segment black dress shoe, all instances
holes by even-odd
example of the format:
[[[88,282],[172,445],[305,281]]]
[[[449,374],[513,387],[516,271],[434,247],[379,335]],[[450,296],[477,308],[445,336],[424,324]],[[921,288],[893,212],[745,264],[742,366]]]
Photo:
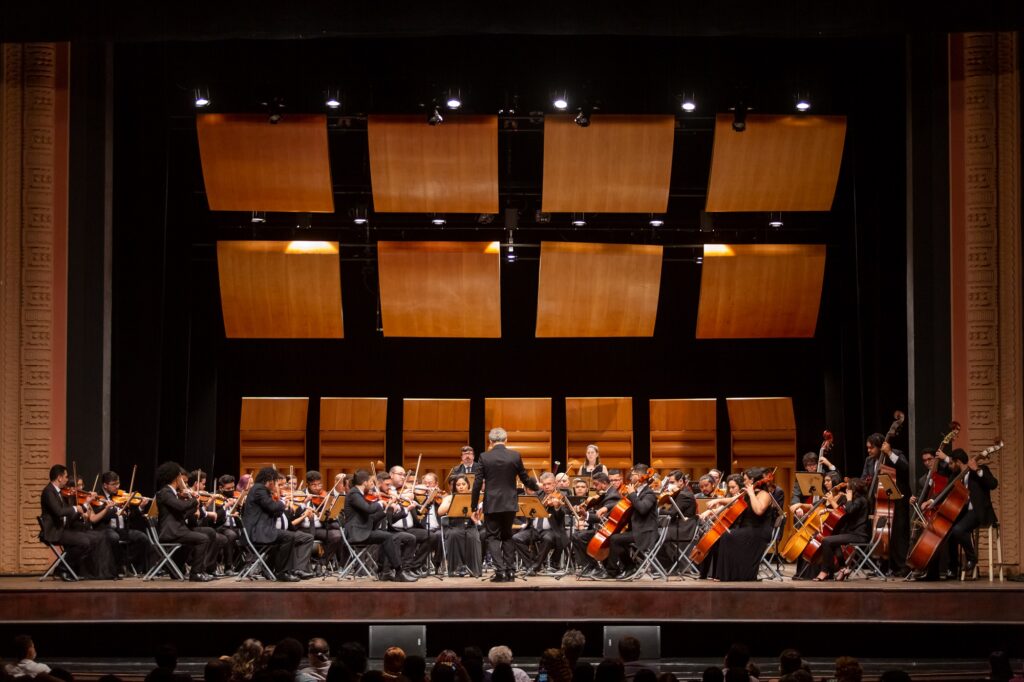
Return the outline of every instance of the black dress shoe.
[[[539,572],[539,568],[535,566],[531,566],[524,572],[524,577],[532,577],[536,576]]]
[[[212,576],[199,572],[201,573],[195,573],[190,575],[189,580],[191,582],[209,582],[213,580]]]
[[[415,576],[407,574],[407,573],[401,570],[397,570],[392,580],[395,582],[408,583],[412,583],[418,580]]]
[[[276,575],[276,580],[280,582],[299,582],[300,578],[291,572],[286,571]]]
[[[496,571],[494,575],[490,580],[490,582],[495,583],[500,583],[509,582],[504,571]]]
[[[395,575],[395,571],[385,571],[378,573],[377,578],[380,581],[391,581]]]
[[[307,580],[315,577],[315,574],[311,572],[303,570],[296,570],[291,573],[302,580]]]

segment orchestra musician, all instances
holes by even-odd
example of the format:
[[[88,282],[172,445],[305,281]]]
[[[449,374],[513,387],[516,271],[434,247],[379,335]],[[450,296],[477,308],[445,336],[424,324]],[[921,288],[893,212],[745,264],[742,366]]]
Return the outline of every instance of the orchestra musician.
[[[329,521],[325,524],[317,513],[318,502],[322,502],[324,498],[323,480],[321,474],[314,470],[307,470],[306,475],[306,489],[308,493],[306,501],[301,505],[302,513],[302,518],[295,531],[310,535],[313,540],[321,541],[323,553],[322,558],[323,564],[318,563],[318,570],[333,558],[340,567],[342,542],[340,526],[336,521]]]
[[[991,491],[998,487],[998,482],[987,465],[979,464],[975,457],[970,457],[963,449],[957,448],[950,455],[951,476],[959,476],[965,469],[971,469],[964,481],[969,493],[969,501],[948,533],[948,552],[949,570],[946,577],[954,578],[959,575],[959,549],[963,549],[965,558],[964,573],[971,578],[977,562],[977,552],[972,535],[975,528],[992,525],[997,521],[991,499]],[[931,507],[935,500],[928,500],[923,506],[927,508]]]
[[[601,464],[599,447],[595,444],[590,444],[586,446],[585,455],[585,460],[577,473],[580,476],[592,476],[596,473],[608,473],[608,469],[605,465]]]
[[[157,505],[159,517],[158,524],[160,541],[179,543],[190,548],[189,565],[189,580],[195,582],[208,582],[214,579],[209,572],[209,567],[215,559],[212,552],[216,531],[209,527],[188,528],[189,518],[194,517],[199,505],[198,497],[187,485],[187,473],[177,462],[167,461],[159,466],[156,473],[157,492],[154,497]]]
[[[681,470],[674,470],[665,477],[659,497],[659,514],[670,518],[668,534],[662,551],[665,558],[669,560],[668,567],[676,558],[668,546],[683,547],[692,540],[697,526],[697,501],[686,476]]]
[[[589,491],[589,485],[586,479],[582,478],[574,478],[572,482],[572,496],[580,498],[587,498]]]
[[[698,480],[698,486],[699,492],[695,494],[696,499],[710,499],[716,497],[717,482],[710,474],[704,474]]]
[[[573,533],[572,543],[576,564],[582,571],[581,575],[589,575],[595,578],[604,578],[608,577],[607,569],[599,564],[587,554],[587,547],[597,530],[604,522],[608,514],[618,503],[622,499],[618,487],[611,487],[608,475],[604,473],[597,473],[591,479],[597,493],[579,507],[581,515],[585,513],[586,528]]]
[[[479,578],[482,574],[482,548],[480,536],[479,524],[469,517],[469,508],[458,510],[460,514],[453,517],[451,507],[455,494],[466,495],[471,494],[471,488],[467,477],[463,474],[454,478],[452,493],[445,496],[436,510],[439,516],[448,518],[447,529],[445,534],[447,551],[448,573],[450,577],[470,575]]]
[[[821,540],[821,547],[815,561],[822,566],[814,581],[826,580],[832,574],[844,555],[842,549],[845,544],[867,542],[871,535],[871,526],[869,518],[870,504],[868,493],[868,484],[862,479],[854,479],[849,482],[847,490],[839,494],[837,505],[844,506],[845,512],[832,533]],[[845,580],[853,570],[844,567],[835,576],[836,580]]]
[[[236,506],[241,493],[236,496],[236,480],[234,476],[227,474],[217,478],[217,493],[224,497],[224,503],[215,507],[217,517],[213,525],[217,533],[228,541],[223,545],[220,558],[223,565],[225,575],[232,576],[237,575],[238,542],[240,538],[239,527],[239,515]]]
[[[711,575],[716,581],[749,581],[756,580],[762,555],[767,546],[771,536],[773,514],[770,513],[775,507],[770,493],[754,486],[764,478],[769,469],[754,466],[743,473],[743,490],[742,495],[746,496],[747,508],[732,525],[729,533],[724,534],[717,543],[718,549]]]
[[[448,480],[451,481],[457,476],[465,474],[478,474],[480,469],[480,464],[475,461],[475,455],[473,447],[469,445],[463,445],[460,453],[461,463],[449,472]]]
[[[84,521],[88,514],[89,498],[81,505],[73,491],[71,496],[61,495],[69,480],[67,468],[63,465],[55,464],[49,469],[49,482],[40,495],[42,525],[41,536],[45,542],[61,545],[72,568],[81,578],[115,579],[117,574],[114,559],[114,545],[107,533],[91,529]],[[56,575],[64,581],[74,581],[73,577],[61,568]]]
[[[817,496],[802,496],[798,480],[794,480],[790,500],[790,512],[798,519],[803,517],[817,501]],[[835,471],[836,467],[822,454],[814,452],[806,452],[801,460],[806,473],[825,473]]]
[[[189,516],[187,521],[190,528],[205,527],[216,529],[217,517],[215,495],[207,492],[207,474],[201,470],[191,471],[188,478],[188,486],[194,490],[198,495],[200,503],[195,515]],[[218,561],[227,551],[229,540],[224,534],[214,533],[209,564],[215,577],[222,577],[226,574],[218,567]]]
[[[354,474],[351,487],[346,496],[345,509],[345,532],[350,543],[355,544],[379,544],[384,560],[380,562],[381,571],[378,577],[382,580],[390,579],[396,582],[416,582],[417,578],[408,573],[415,546],[415,539],[411,534],[404,532],[388,532],[377,527],[382,523],[390,525],[388,517],[398,509],[398,502],[387,500],[386,506],[377,500],[376,496],[367,497],[375,483],[373,477],[363,469]],[[386,569],[389,565],[393,571],[393,575]]]
[[[105,531],[110,537],[112,548],[119,548],[121,540],[126,543],[127,561],[138,571],[146,572],[147,567],[147,555],[150,545],[146,534],[128,526],[129,517],[133,510],[139,510],[140,506],[122,505],[114,502],[114,498],[119,494],[120,478],[115,471],[106,471],[101,478],[101,489],[97,499],[101,504],[99,508],[94,505],[90,510],[88,519],[94,529]]]
[[[704,512],[698,516],[705,529],[711,526],[714,522],[716,517],[734,500],[742,493],[743,476],[739,474],[730,475],[726,480],[726,496],[717,495],[717,488],[713,477],[709,473],[707,477],[712,484],[711,493],[706,499],[710,499]],[[701,580],[709,577],[715,564],[720,543],[715,543],[711,548],[705,560],[699,564],[698,570]]]
[[[308,569],[313,545],[312,536],[280,528],[277,520],[286,514],[286,505],[281,499],[281,477],[274,467],[263,467],[257,474],[242,511],[242,523],[253,544],[273,546],[269,562],[277,580],[285,582],[294,582],[314,576]]]
[[[540,475],[540,490],[536,495],[542,502],[548,514],[546,518],[529,519],[526,527],[514,535],[512,540],[526,567],[525,576],[530,577],[538,574],[546,564],[548,556],[555,549],[561,550],[569,543],[565,530],[565,518],[567,501],[563,493],[557,492],[555,475],[549,472],[545,472]],[[536,546],[536,552],[530,549]]]
[[[633,511],[629,521],[630,529],[611,535],[607,568],[609,578],[617,578],[627,574],[632,567],[628,550],[634,542],[640,550],[646,552],[654,546],[658,537],[658,496],[650,486],[645,483],[638,483],[647,472],[647,464],[636,464],[630,472],[630,485],[627,489],[626,499],[630,500]]]
[[[414,556],[409,568],[415,573],[422,573],[427,556],[437,551],[440,545],[440,534],[431,533],[424,527],[419,518],[420,512],[419,506],[415,499],[414,486],[405,484],[409,475],[403,467],[396,465],[389,470],[389,477],[382,488],[398,501],[398,507],[389,517],[389,529],[394,532],[403,532],[412,535],[415,540]]]
[[[415,490],[417,495],[423,496],[423,501],[419,503],[416,512],[419,524],[427,534],[426,539],[417,545],[417,549],[413,562],[422,574],[426,574],[429,568],[428,559],[432,561],[436,573],[440,574],[444,558],[442,532],[438,510],[442,497],[442,492],[438,488],[438,476],[432,472],[428,472],[421,477],[422,482]]]
[[[910,498],[910,505],[922,504],[926,501],[933,498],[941,492],[941,488],[936,489],[935,480],[935,474],[947,478],[951,475],[950,456],[944,451],[929,447],[921,450],[921,458],[925,473],[918,479],[917,494]]]
[[[903,498],[891,502],[892,515],[889,545],[889,568],[894,575],[901,577],[907,575],[906,558],[909,548],[910,518],[909,497],[911,493],[910,484],[909,463],[902,452],[892,448],[881,433],[872,433],[866,441],[867,457],[865,461],[862,477],[877,487],[881,466],[892,466],[896,471],[895,483]],[[868,499],[874,499],[876,490],[869,486]]]
[[[527,488],[536,491],[539,486],[527,476],[520,453],[506,447],[507,433],[501,426],[490,429],[488,439],[491,448],[481,456],[479,471],[474,480],[471,496],[471,505],[476,522],[482,517],[478,507],[481,490],[486,482],[487,491],[483,501],[483,516],[489,551],[495,566],[495,574],[491,582],[514,582],[514,564],[515,550],[512,541],[512,525],[518,509],[516,482],[517,476]]]

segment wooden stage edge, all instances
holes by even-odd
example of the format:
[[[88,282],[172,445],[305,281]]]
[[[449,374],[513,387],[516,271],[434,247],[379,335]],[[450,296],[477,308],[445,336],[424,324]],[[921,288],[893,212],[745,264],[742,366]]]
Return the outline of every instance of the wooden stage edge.
[[[953,582],[911,583],[899,581],[857,580],[845,583],[782,582],[722,583],[689,580],[617,582],[541,577],[509,584],[493,584],[473,579],[427,579],[411,584],[383,583],[369,580],[343,581],[318,579],[292,584],[222,580],[201,585],[162,580],[146,584],[137,579],[116,582],[42,583],[36,577],[0,577],[0,612],[7,623],[168,622],[302,622],[310,619],[282,617],[283,613],[316,613],[318,622],[358,623],[503,622],[804,622],[837,623],[866,622],[948,624],[1024,624],[1024,583]],[[549,617],[533,617],[538,603],[558,606],[544,609]]]

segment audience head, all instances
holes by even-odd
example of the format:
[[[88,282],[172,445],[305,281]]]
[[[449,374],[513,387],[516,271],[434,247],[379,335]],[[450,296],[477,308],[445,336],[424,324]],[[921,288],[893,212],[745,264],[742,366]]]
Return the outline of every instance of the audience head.
[[[548,672],[549,682],[571,682],[572,678],[572,670],[561,649],[549,648],[542,653],[539,663],[540,668]]]
[[[581,631],[574,629],[570,629],[564,633],[561,642],[561,648],[567,660],[574,666],[581,656],[584,648],[586,640],[584,635]]]
[[[781,676],[795,671],[801,669],[803,660],[800,653],[794,649],[786,649],[780,654],[779,661],[779,672]]]
[[[648,668],[642,668],[636,672],[633,678],[634,682],[657,682],[657,676],[655,672]]]
[[[641,655],[641,645],[639,640],[632,636],[626,636],[618,641],[618,649],[621,660],[626,663],[639,660]]]
[[[36,651],[31,635],[19,635],[14,638],[14,655],[18,661],[28,659],[33,661],[36,657]]]
[[[594,682],[622,682],[625,678],[624,667],[622,661],[618,659],[604,659],[599,663],[595,672]]]
[[[514,682],[515,678],[511,664],[502,662],[494,665],[491,675],[491,682]]]
[[[995,651],[990,654],[989,660],[990,668],[990,674],[989,676],[991,680],[1000,682],[1012,679],[1014,675],[1008,653],[1004,651]]]
[[[352,672],[347,665],[339,660],[335,660],[331,665],[326,678],[326,682],[352,682],[355,678]],[[421,682],[418,680],[412,680],[412,682]]]
[[[861,682],[863,674],[862,668],[859,662],[856,658],[843,656],[836,659],[834,675],[836,682]]]
[[[361,675],[366,672],[367,664],[367,653],[364,647],[358,642],[346,642],[341,645],[337,658],[337,660],[343,663],[353,675]]]
[[[724,678],[723,671],[718,667],[712,666],[705,669],[702,674],[702,682],[723,682]]]
[[[177,650],[174,644],[165,643],[157,647],[154,657],[155,662],[157,667],[167,669],[172,671],[176,668],[177,662]]]
[[[231,665],[228,660],[216,659],[211,659],[205,664],[203,675],[204,682],[227,682],[231,679],[232,669]]]
[[[488,653],[487,659],[493,668],[500,664],[506,664],[511,666],[513,655],[511,650],[509,647],[502,645],[491,647]]]
[[[248,680],[252,678],[262,658],[263,652],[263,644],[258,640],[250,638],[243,641],[234,654],[230,657],[231,673],[232,679],[237,680]]]
[[[475,646],[469,646],[464,649],[461,661],[467,675],[471,682],[482,682],[484,677],[483,658],[483,654],[482,650]]]
[[[724,659],[725,667],[730,670],[735,669],[746,669],[750,659],[749,649],[746,645],[738,643],[734,643],[728,651]]]
[[[406,656],[404,650],[396,646],[392,646],[385,650],[382,663],[383,668],[383,672],[392,676],[396,676],[402,672]]]
[[[297,639],[291,638],[285,638],[276,644],[268,667],[272,670],[284,670],[293,673],[298,670],[301,661],[304,654],[304,650],[301,644]]]
[[[426,661],[423,656],[415,655],[408,655],[405,659],[402,671],[402,675],[411,682],[424,682],[426,678]]]
[[[330,660],[330,651],[328,642],[322,638],[311,638],[307,645],[307,656],[312,666],[322,665]]]

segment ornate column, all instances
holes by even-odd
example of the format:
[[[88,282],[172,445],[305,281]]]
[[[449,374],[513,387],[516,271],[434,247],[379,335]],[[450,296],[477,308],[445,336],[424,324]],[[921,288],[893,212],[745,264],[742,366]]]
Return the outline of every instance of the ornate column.
[[[66,274],[68,138],[68,49],[66,44],[2,44],[2,87],[0,91],[0,290],[0,490],[6,491],[0,497],[0,573],[36,572],[48,566],[48,552],[37,542],[39,498],[52,462],[65,462]]]
[[[970,33],[950,36],[951,293],[952,302],[953,414],[968,427],[961,435],[960,446],[975,452],[1001,437],[1007,447],[997,455],[992,468],[1000,483],[993,500],[1001,523],[1004,561],[1020,568],[1024,543],[1024,508],[1019,497],[1024,475],[1024,412],[1022,391],[1021,276],[1020,74],[1018,70],[1019,35],[1015,33]]]

